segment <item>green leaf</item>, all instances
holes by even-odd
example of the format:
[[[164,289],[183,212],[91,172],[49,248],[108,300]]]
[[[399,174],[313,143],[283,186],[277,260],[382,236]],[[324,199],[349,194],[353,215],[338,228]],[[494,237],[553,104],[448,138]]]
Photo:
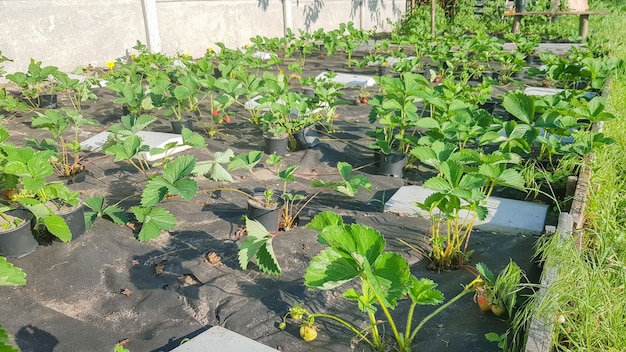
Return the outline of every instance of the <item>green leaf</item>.
[[[500,342],[501,340],[501,339],[500,335],[494,332],[489,332],[484,335],[486,339],[490,342]]]
[[[485,179],[481,174],[475,173],[464,174],[460,181],[458,187],[467,190],[478,189],[485,185]]]
[[[499,185],[509,187],[520,190],[525,190],[525,181],[523,176],[516,170],[509,168],[504,170],[494,182]]]
[[[201,148],[206,146],[206,140],[200,134],[196,133],[189,129],[185,127],[184,127],[181,132],[182,139],[183,141],[183,145],[186,145],[191,146],[195,148]]]
[[[19,350],[15,348],[10,345],[10,337],[9,335],[4,328],[0,325],[0,352],[19,352]]]
[[[103,216],[108,216],[115,224],[122,225],[126,225],[129,221],[130,220],[127,213],[118,207],[116,206],[107,206],[102,213]]]
[[[349,163],[345,162],[338,162],[337,165],[337,167],[342,178],[342,179],[346,180],[353,170],[353,168]]]
[[[393,252],[386,252],[379,256],[375,263],[373,265],[373,274],[378,278],[383,278],[386,282],[385,287],[375,287],[374,283],[370,283],[377,292],[384,297],[384,300],[388,303],[390,308],[395,308],[397,300],[401,299],[407,290],[407,283],[411,274],[410,275],[409,265],[405,258],[398,254]]]
[[[250,170],[262,159],[263,152],[253,150],[246,154],[240,154],[234,157],[231,161],[228,167],[228,171],[236,170],[243,168]]]
[[[263,244],[265,245],[261,246],[256,254],[256,260],[260,270],[265,273],[278,276],[282,273],[281,269],[275,255],[272,244],[272,239],[271,237]]]
[[[535,106],[534,99],[522,92],[517,92],[515,93],[511,93],[506,95],[503,101],[502,105],[505,109],[508,112],[520,120],[528,124],[535,120]]]
[[[298,168],[298,165],[292,165],[286,169],[278,172],[278,176],[281,180],[286,181],[295,181],[294,171]]]
[[[422,118],[417,121],[415,125],[419,128],[430,129],[438,129],[441,127],[438,121],[433,118]]]
[[[196,160],[193,155],[182,155],[169,162],[163,169],[163,178],[169,182],[169,183],[174,184],[178,181],[190,175],[194,168]]]
[[[145,207],[150,207],[156,205],[164,200],[168,193],[169,184],[161,178],[154,178],[147,183],[142,192],[141,197],[141,205]]]
[[[7,262],[6,258],[0,256],[0,286],[11,286],[26,285],[26,274],[20,268],[16,267],[11,263]],[[0,343],[4,342],[3,341],[0,335]]]
[[[233,181],[232,177],[226,169],[219,164],[227,163],[230,161],[234,154],[231,149],[227,149],[226,151],[222,152],[216,152],[214,155],[214,161],[209,161],[197,162],[195,167],[192,173],[196,175],[207,175],[212,179],[216,181],[234,182]]]
[[[274,253],[271,241],[272,237],[271,235],[260,222],[246,218],[247,238],[241,243],[238,255],[239,262],[242,270],[246,270],[249,262],[256,256],[258,266],[261,271],[273,275],[280,275],[281,270]]]
[[[343,293],[343,297],[347,299],[348,300],[356,301],[362,296],[353,288],[349,288]]]
[[[133,206],[131,209],[138,221],[142,223],[141,229],[138,235],[138,239],[142,242],[145,242],[151,239],[159,237],[162,231],[168,230],[176,226],[176,219],[170,212],[162,208],[154,208],[150,206]]]
[[[495,281],[495,276],[494,274],[484,263],[480,262],[475,265],[476,268],[481,275],[490,283],[496,282]]]
[[[460,181],[463,174],[463,166],[458,163],[458,162],[450,160],[441,162],[439,169],[442,175],[449,183],[453,187],[457,187]]]
[[[184,199],[188,201],[194,198],[198,191],[198,185],[196,181],[192,179],[188,178],[184,178],[176,181],[172,188],[169,189],[169,194],[176,195],[180,195]]]
[[[103,196],[95,196],[91,197],[88,197],[83,200],[86,206],[95,211],[98,213],[102,213],[104,206],[105,197]]]
[[[475,212],[476,210],[478,220],[483,221],[487,218],[488,214],[489,211],[487,207],[478,205],[475,209]]]
[[[442,292],[436,289],[437,285],[434,281],[425,278],[419,279],[412,277],[410,287],[408,291],[408,294],[412,301],[420,305],[437,305],[442,303],[444,299],[444,296]]]
[[[86,228],[91,228],[94,224],[98,217],[98,215],[96,212],[90,211],[85,211],[84,213],[84,217]]]
[[[383,251],[385,247],[385,238],[377,231],[370,227],[358,224],[351,224],[349,225],[330,227],[321,232],[320,235],[326,242],[330,246],[345,253],[353,258],[357,262],[359,266],[364,266],[363,261],[367,261],[370,265],[376,261]]]
[[[324,290],[332,289],[341,285],[353,279],[359,275],[360,271],[355,261],[351,258],[331,247],[323,250],[310,261],[304,276],[306,286],[310,288],[318,288]]]
[[[64,242],[69,242],[72,238],[72,234],[69,227],[66,222],[61,216],[57,215],[50,215],[43,218],[43,222],[48,231]]]
[[[448,181],[441,177],[437,176],[431,178],[424,182],[424,188],[430,189],[435,191],[438,192],[446,193],[450,192],[453,188],[453,187]]]
[[[325,228],[331,226],[339,226],[343,225],[343,221],[342,217],[334,212],[330,211],[325,211],[317,214],[306,226],[307,228],[319,231],[321,231]]]
[[[114,156],[114,162],[125,160],[129,160],[135,157],[142,150],[141,145],[142,141],[140,137],[136,135],[131,135],[116,143],[108,145],[105,145],[104,150],[106,154]]]

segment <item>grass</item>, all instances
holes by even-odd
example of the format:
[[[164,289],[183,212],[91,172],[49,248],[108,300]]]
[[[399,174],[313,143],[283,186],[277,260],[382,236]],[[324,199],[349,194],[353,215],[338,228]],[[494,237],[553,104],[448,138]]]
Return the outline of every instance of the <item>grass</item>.
[[[608,96],[610,108],[617,118],[604,124],[604,133],[616,140],[615,144],[597,150],[591,165],[593,171],[585,215],[585,226],[583,230],[584,246],[578,250],[573,238],[559,242],[559,236],[554,236],[538,246],[538,252],[547,267],[556,267],[558,272],[555,282],[547,289],[544,298],[538,301],[536,308],[539,315],[554,322],[553,348],[558,351],[626,351],[626,257],[626,132],[626,73],[617,71],[611,83]],[[592,23],[592,40],[608,51],[611,56],[626,59],[626,48],[620,36],[616,36],[626,25],[626,6],[615,5],[613,1],[596,1],[595,5],[613,10],[610,16],[596,18]],[[521,314],[527,314],[534,308],[530,306]]]

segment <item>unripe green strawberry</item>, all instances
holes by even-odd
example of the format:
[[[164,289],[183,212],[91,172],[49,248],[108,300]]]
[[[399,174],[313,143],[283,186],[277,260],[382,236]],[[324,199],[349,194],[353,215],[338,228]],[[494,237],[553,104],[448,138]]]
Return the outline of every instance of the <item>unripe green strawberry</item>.
[[[318,333],[317,332],[317,327],[307,323],[301,325],[300,330],[299,330],[301,338],[306,341],[312,341],[316,339]]]

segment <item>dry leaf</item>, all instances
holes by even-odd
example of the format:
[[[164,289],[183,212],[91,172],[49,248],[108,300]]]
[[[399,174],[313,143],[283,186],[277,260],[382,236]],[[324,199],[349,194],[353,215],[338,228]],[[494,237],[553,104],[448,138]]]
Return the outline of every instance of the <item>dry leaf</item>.
[[[207,254],[205,260],[204,260],[207,264],[215,266],[222,266],[223,264],[219,255],[214,252],[211,252]]]
[[[127,288],[123,288],[125,289],[120,289],[120,294],[122,294],[126,296],[130,296],[132,293],[132,291]]]
[[[235,237],[238,238],[244,237],[247,233],[247,228],[246,230],[245,226],[243,226],[235,233]]]
[[[132,265],[140,265],[140,262],[136,259],[135,259],[131,261]]]
[[[184,274],[178,277],[178,279],[179,283],[184,287],[193,286],[197,286],[201,285],[201,283],[194,275],[190,274]]]
[[[130,344],[130,339],[126,338],[122,340],[117,343],[117,345],[119,345],[123,347],[124,346],[128,344],[129,342]]]
[[[158,276],[164,273],[164,269],[167,263],[167,260],[162,260],[156,264],[155,267],[155,275]]]

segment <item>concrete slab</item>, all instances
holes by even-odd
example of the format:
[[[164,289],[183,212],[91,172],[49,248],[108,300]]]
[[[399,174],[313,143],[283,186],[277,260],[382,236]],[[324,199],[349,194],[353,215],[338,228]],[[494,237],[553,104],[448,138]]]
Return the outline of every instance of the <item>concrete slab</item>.
[[[78,79],[80,83],[81,82],[85,81],[88,77],[71,73],[67,73],[68,76],[72,79]],[[91,87],[92,89],[96,88],[105,87],[108,83],[108,81],[106,80],[100,79],[98,80],[99,84],[92,84]]]
[[[416,58],[416,56],[400,57],[394,57],[388,56],[390,57],[385,58],[385,60],[389,66],[393,66],[401,62],[406,61],[412,60]],[[378,66],[379,64],[380,63],[374,62],[370,62],[369,61],[368,66]]]
[[[564,89],[553,88],[539,87],[527,87],[523,90],[525,94],[531,96],[544,96],[557,94],[564,91]],[[587,99],[591,99],[598,95],[594,92],[586,92],[582,95]]]
[[[272,54],[272,53],[260,51],[256,51],[252,56],[254,58],[259,58],[263,60],[268,60],[271,58]]]
[[[183,144],[182,136],[177,134],[159,132],[145,131],[140,131],[136,134],[143,139],[143,144],[147,145],[151,148],[162,148],[171,143],[176,143],[178,146],[171,149],[166,153],[155,154],[153,155],[147,152],[140,153],[140,157],[144,158],[146,161],[150,162],[159,160],[163,158],[167,155],[171,155],[190,148],[192,147]],[[84,151],[96,151],[102,148],[108,137],[109,133],[105,131],[91,137],[80,144]]]
[[[271,348],[253,340],[219,326],[215,326],[170,351],[172,352],[198,352],[212,350],[218,351],[239,352],[277,352],[278,350]]]
[[[325,79],[329,79],[334,82],[349,86],[366,87],[375,85],[376,83],[373,77],[365,75],[361,75],[342,73],[336,73],[335,72],[336,76],[332,78],[327,77],[327,72],[323,72],[316,76],[316,80]]]
[[[538,87],[527,87],[523,90],[525,94],[531,96],[544,96],[557,94],[563,91],[563,89],[554,88]]]
[[[528,202],[492,196],[487,200],[487,207],[489,211],[487,218],[482,221],[477,220],[474,227],[483,231],[489,231],[501,233],[543,233],[548,210],[548,205]],[[415,202],[422,202],[434,191],[418,186],[403,186],[385,203],[384,212],[427,217],[429,214],[413,204]],[[462,212],[460,216],[465,217],[469,212]]]

